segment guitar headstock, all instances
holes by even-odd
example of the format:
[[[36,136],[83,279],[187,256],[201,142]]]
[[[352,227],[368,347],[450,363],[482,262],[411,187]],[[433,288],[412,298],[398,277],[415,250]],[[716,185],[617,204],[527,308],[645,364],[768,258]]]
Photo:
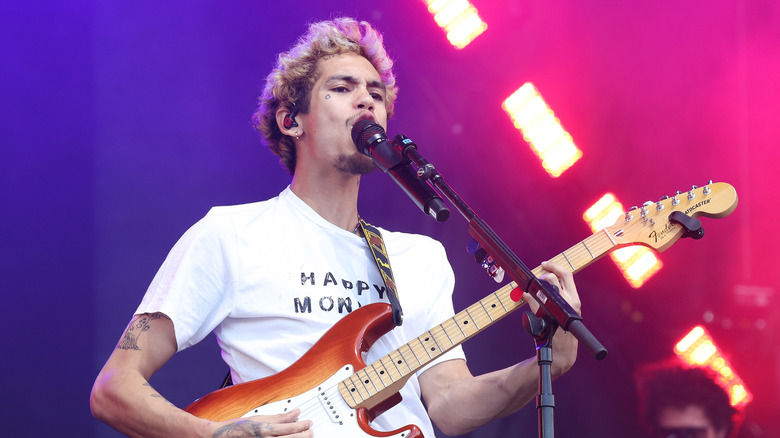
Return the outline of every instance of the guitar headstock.
[[[615,225],[606,228],[605,232],[609,233],[611,239],[622,246],[640,244],[650,247],[660,252],[665,250],[686,233],[687,229],[675,221],[670,220],[670,215],[675,212],[680,212],[693,218],[700,216],[715,218],[725,217],[734,211],[738,202],[737,194],[733,186],[727,183],[714,183],[710,181],[707,185],[700,187],[693,186],[691,190],[684,192],[678,192],[673,197],[665,196],[656,202],[647,201],[643,206],[629,210]]]

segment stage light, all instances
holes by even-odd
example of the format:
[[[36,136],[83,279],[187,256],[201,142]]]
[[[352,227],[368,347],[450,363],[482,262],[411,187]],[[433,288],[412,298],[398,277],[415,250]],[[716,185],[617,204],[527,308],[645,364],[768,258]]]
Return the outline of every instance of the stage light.
[[[434,14],[434,18],[437,24],[446,31],[448,39],[452,45],[459,49],[466,47],[473,40],[487,29],[487,24],[481,20],[475,7],[466,0],[422,0],[427,6],[430,13]]]
[[[571,136],[564,130],[559,121],[533,85],[527,82],[502,103],[502,107],[508,114],[513,121],[515,127],[521,131],[524,139],[530,144],[532,149],[541,160],[544,168],[551,176],[557,177],[582,157],[582,153],[574,144]]]
[[[748,390],[727,359],[721,352],[708,332],[701,326],[696,326],[675,345],[674,352],[682,361],[690,365],[707,367],[715,372],[718,382],[726,391],[730,398],[731,405],[740,409],[744,408],[753,398],[752,393]]]
[[[621,271],[624,277],[632,287],[639,288],[662,267],[662,262],[658,259],[653,251],[643,245],[634,245],[615,250],[610,255]],[[590,226],[594,233],[614,224],[624,213],[623,207],[613,194],[607,193],[583,213],[583,218]]]

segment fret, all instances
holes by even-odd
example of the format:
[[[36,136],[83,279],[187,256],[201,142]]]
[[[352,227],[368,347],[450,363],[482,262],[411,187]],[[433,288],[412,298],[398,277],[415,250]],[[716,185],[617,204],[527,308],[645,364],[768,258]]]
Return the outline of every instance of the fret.
[[[608,238],[614,247],[617,243],[612,237],[608,230],[605,228],[603,231],[604,233]]]
[[[439,351],[439,354],[441,354],[455,345],[450,339],[446,332],[442,333],[443,331],[440,326],[435,326],[430,332],[434,341],[438,347]]]
[[[428,348],[420,337],[415,338],[415,339],[419,344],[422,348],[422,349],[428,356],[428,360],[424,363],[428,363],[433,357],[429,351],[428,352]],[[426,342],[430,339],[430,335],[426,338]]]
[[[411,346],[409,342],[403,346],[399,348],[399,351],[405,347],[411,352],[420,367],[424,365],[422,361],[421,362],[419,358]],[[403,352],[401,352],[402,354],[403,356]]]
[[[460,330],[463,335],[463,338],[464,340],[468,338],[468,336],[465,332],[461,326],[461,325],[454,317],[449,319],[452,321],[453,321],[456,326]]]
[[[412,368],[411,368],[401,352],[399,348],[388,355],[390,356],[396,366],[399,370],[400,375],[403,376],[411,372],[412,372]],[[406,366],[406,371],[402,370],[399,365]]]
[[[356,397],[359,396],[364,402],[370,396],[365,387],[362,383],[357,373],[349,377],[349,380],[351,384],[350,390]],[[363,388],[363,391],[360,389]]]
[[[594,258],[593,254],[588,247],[585,241],[583,240],[581,243],[585,249],[586,249],[589,254],[591,258],[595,260],[595,256]]]
[[[491,319],[495,321],[506,316],[508,312],[503,304],[495,293],[482,300],[483,305],[486,304],[488,305],[488,311],[491,316]]]
[[[476,321],[471,314],[468,307],[467,309],[466,307],[465,311],[468,315],[471,320],[474,324],[475,326],[477,331],[483,330],[479,327],[479,325]]]
[[[443,324],[443,323],[438,326],[441,327],[441,331],[443,331],[451,345],[455,347],[456,343],[450,336]]]
[[[343,382],[340,382],[341,392],[344,393],[344,392],[348,393],[351,397],[355,405],[358,405],[362,400],[360,401],[359,402],[355,396],[354,386],[345,384],[345,381],[341,381]]]
[[[379,359],[383,367],[387,372],[387,374],[393,383],[398,380],[394,375],[393,369],[388,367],[386,362],[390,362],[395,368],[398,377],[402,377],[404,375],[392,359],[391,359],[389,355]]]
[[[367,366],[361,370],[357,373],[360,377],[361,381],[370,397],[372,395],[371,388],[369,385],[373,386],[374,393],[379,393],[379,388],[377,388],[374,382],[374,378],[372,380],[369,374]]]
[[[376,366],[377,362],[374,363],[370,365],[373,371],[377,376],[382,385],[382,389],[386,388],[390,384],[392,384],[392,379],[390,379],[390,383],[385,383],[387,382],[384,380],[388,378],[387,373],[384,369],[377,370]],[[380,361],[378,365],[382,365]]]
[[[510,310],[506,308],[506,307],[499,296],[497,292],[495,292],[490,296],[494,296],[498,302],[499,302],[506,313],[509,313],[510,311]]]
[[[436,357],[444,352],[443,351],[442,344],[437,340],[436,335],[433,330],[432,330],[428,332],[430,336],[430,340],[432,340],[435,345],[435,349],[431,347],[427,347],[430,352],[436,352],[434,356],[435,357]],[[427,343],[427,338],[426,341]]]
[[[577,269],[575,267],[567,256],[566,257],[565,251],[562,253],[561,254],[566,261],[568,263],[572,270],[573,270]]]
[[[494,322],[494,319],[488,310],[484,305],[484,304],[481,299],[479,302],[485,312],[488,316],[490,318],[491,322]]]

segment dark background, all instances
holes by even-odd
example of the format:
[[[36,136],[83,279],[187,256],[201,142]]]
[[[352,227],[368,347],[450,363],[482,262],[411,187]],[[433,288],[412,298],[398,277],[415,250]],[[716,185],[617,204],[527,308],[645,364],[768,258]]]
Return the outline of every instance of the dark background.
[[[466,201],[533,267],[591,234],[581,214],[606,191],[613,192],[628,207],[712,180],[730,182],[740,194],[739,208],[728,218],[704,221],[706,236],[700,241],[683,240],[661,255],[665,267],[640,289],[631,288],[608,258],[577,275],[586,323],[611,351],[607,359],[598,363],[583,350],[573,371],[555,382],[557,435],[595,437],[638,436],[631,373],[639,364],[671,357],[673,344],[696,324],[705,324],[754,394],[741,437],[779,437],[780,359],[776,261],[778,197],[775,189],[780,131],[780,6],[772,0],[704,0],[676,2],[472,0],[490,28],[463,51],[452,48],[420,0],[263,2],[243,1],[102,2],[97,0],[33,1],[0,3],[0,236],[3,309],[0,373],[6,398],[2,412],[3,436],[116,436],[116,432],[89,416],[88,395],[95,376],[110,353],[160,263],[178,237],[213,205],[242,203],[271,198],[288,185],[289,177],[249,127],[256,96],[278,53],[290,47],[309,22],[345,14],[374,22],[384,33],[401,84],[397,112],[387,131],[409,135]],[[457,276],[456,310],[462,309],[497,288],[465,254],[466,223],[457,215],[441,226],[420,213],[390,179],[376,172],[364,180],[361,215],[387,228],[428,234],[444,242]],[[535,84],[585,156],[557,180],[548,176],[499,105],[508,95],[529,80]],[[179,407],[214,389],[225,373],[214,337],[178,355],[151,382]],[[487,372],[533,355],[533,343],[523,331],[519,312],[465,345],[473,372]],[[467,435],[473,437],[535,436],[536,410],[532,406]]]

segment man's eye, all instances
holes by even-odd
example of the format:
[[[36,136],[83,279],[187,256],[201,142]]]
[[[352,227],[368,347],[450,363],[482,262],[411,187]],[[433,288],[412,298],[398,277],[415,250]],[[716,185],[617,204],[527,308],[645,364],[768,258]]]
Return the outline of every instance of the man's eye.
[[[347,92],[350,90],[346,87],[342,86],[337,86],[339,87],[335,87],[331,90],[333,91],[342,93],[343,92]]]
[[[382,94],[378,93],[372,93],[372,97],[376,100],[381,101],[383,101],[384,97]]]

